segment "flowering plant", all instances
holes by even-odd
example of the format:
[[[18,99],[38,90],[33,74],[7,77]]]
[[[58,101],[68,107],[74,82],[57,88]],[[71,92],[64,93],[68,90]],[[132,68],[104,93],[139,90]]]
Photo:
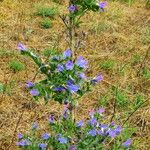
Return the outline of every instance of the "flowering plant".
[[[66,106],[62,116],[58,119],[60,120],[56,120],[55,116],[51,115],[48,120],[49,124],[49,132],[43,132],[40,136],[38,133],[38,125],[34,123],[32,126],[32,131],[30,135],[24,135],[20,133],[18,135],[18,140],[17,144],[21,149],[28,150],[44,150],[49,149],[58,150],[76,150],[85,149],[83,150],[90,149],[97,149],[101,150],[107,148],[114,150],[119,149],[119,150],[127,148],[131,145],[132,141],[129,137],[131,135],[125,136],[127,137],[122,136],[124,130],[121,126],[117,125],[113,122],[108,124],[105,122],[104,109],[102,108],[95,110],[90,111],[90,115],[88,120],[82,120],[75,122],[71,119],[69,110]]]
[[[47,77],[43,78],[45,79],[38,82],[34,83],[30,81],[26,85],[29,90],[31,95],[37,100],[40,97],[44,97],[44,98],[46,102],[50,99],[52,99],[59,102],[59,103],[63,103],[68,102],[73,104],[71,105],[75,105],[76,100],[78,99],[87,92],[90,91],[92,85],[96,85],[94,84],[102,80],[102,75],[99,75],[93,78],[90,78],[86,77],[85,72],[88,66],[87,67],[87,62],[82,56],[78,57],[74,62],[72,59],[72,52],[71,50],[67,50],[62,54],[53,55],[46,61],[48,62],[43,63],[41,59],[29,50],[23,45],[19,43],[18,47],[23,55],[27,55],[31,57],[38,66],[40,71]]]

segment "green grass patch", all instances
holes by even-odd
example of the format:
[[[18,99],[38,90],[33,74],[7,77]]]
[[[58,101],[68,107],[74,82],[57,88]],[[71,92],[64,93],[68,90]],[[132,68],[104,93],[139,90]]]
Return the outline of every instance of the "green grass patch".
[[[108,59],[110,60],[106,60],[100,63],[100,68],[106,70],[113,70],[115,66],[115,64],[116,64],[114,60]]]
[[[57,9],[53,7],[51,7],[39,6],[37,9],[36,15],[44,17],[49,17],[54,18],[58,13]]]
[[[10,60],[9,67],[9,68],[15,72],[17,72],[21,71],[25,69],[25,65],[19,61],[17,60],[12,60],[11,62]]]
[[[47,29],[52,28],[53,24],[52,26],[52,21],[50,19],[46,19],[41,22],[41,27],[45,29]]]

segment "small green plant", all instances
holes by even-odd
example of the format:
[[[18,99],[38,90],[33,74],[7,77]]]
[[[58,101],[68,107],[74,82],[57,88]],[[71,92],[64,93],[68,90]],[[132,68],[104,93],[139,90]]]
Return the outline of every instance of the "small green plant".
[[[109,60],[111,59],[107,60],[106,60],[100,63],[100,68],[106,70],[112,70],[113,69],[115,65],[115,61],[113,60]]]
[[[4,83],[3,85],[0,81],[0,94],[4,92]]]
[[[54,18],[58,12],[56,8],[52,7],[54,8],[48,7],[40,6],[42,7],[38,7],[37,10],[36,15],[38,15],[44,17],[49,17]]]
[[[143,74],[142,74],[145,79],[150,79],[150,69],[146,68],[143,69]]]
[[[135,109],[141,105],[144,101],[144,97],[142,95],[138,94],[137,93],[135,100],[133,104],[133,109]]]
[[[41,22],[41,26],[42,28],[47,29],[52,28],[52,21],[50,19],[46,19]]]
[[[132,59],[134,64],[141,62],[142,58],[141,55],[137,54],[133,55],[133,58]]]
[[[17,60],[12,60],[9,64],[9,68],[15,72],[18,72],[24,70],[25,67],[24,64]]]
[[[113,89],[113,93],[117,102],[117,104],[119,107],[123,107],[127,106],[128,102],[128,99],[126,93],[117,88],[113,88],[112,91]]]

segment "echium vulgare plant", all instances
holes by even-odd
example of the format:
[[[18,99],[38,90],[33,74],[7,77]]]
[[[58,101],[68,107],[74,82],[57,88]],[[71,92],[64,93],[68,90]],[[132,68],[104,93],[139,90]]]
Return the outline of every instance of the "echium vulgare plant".
[[[120,150],[129,149],[132,142],[132,140],[128,137],[131,135],[125,136],[125,129],[118,125],[113,122],[112,122],[108,124],[105,122],[106,118],[106,116],[104,116],[104,111],[106,111],[102,108],[95,110],[91,110],[89,114],[89,119],[85,120],[80,120],[76,122],[73,121],[70,116],[70,111],[66,105],[63,113],[61,117],[57,119],[56,119],[54,115],[49,116],[48,121],[48,131],[39,133],[39,127],[37,123],[33,123],[30,134],[25,134],[19,133],[18,136],[18,142],[16,143],[19,148],[26,150],[105,150],[103,149]]]
[[[72,52],[71,50],[67,50],[62,54],[58,54],[50,57],[47,63],[47,64],[42,63],[42,60],[37,56],[27,49],[21,44],[19,44],[18,47],[21,51],[21,53],[30,56],[38,66],[40,71],[47,76],[42,80],[36,83],[31,82],[31,81],[26,84],[27,88],[28,88],[30,93],[34,98],[38,100],[38,98],[43,97],[44,97],[45,101],[48,102],[48,100],[52,99],[62,104],[63,103],[70,103],[73,107],[75,104],[77,99],[78,99],[84,94],[90,90],[91,86],[102,80],[102,75],[98,75],[94,78],[90,78],[86,77],[85,73],[87,66],[87,61],[81,56],[79,56],[74,62],[72,59]]]
[[[30,49],[26,48],[23,44],[19,43],[18,48],[21,52],[21,54],[31,57],[38,67],[40,72],[44,75],[44,79],[37,82],[28,81],[26,85],[31,95],[37,100],[40,98],[44,98],[47,103],[51,99],[60,103],[61,104],[65,104],[65,109],[63,115],[57,119],[52,114],[49,118],[49,132],[44,133],[39,137],[37,122],[32,125],[32,129],[29,135],[20,133],[19,132],[17,146],[24,150],[61,150],[99,150],[108,149],[119,150],[127,148],[131,145],[131,139],[127,136],[122,136],[123,132],[124,132],[122,127],[117,125],[113,122],[114,123],[106,123],[105,116],[103,115],[104,109],[94,110],[90,112],[90,116],[88,120],[87,119],[81,120],[77,122],[73,116],[73,111],[78,101],[76,101],[86,93],[91,90],[91,87],[103,79],[102,75],[100,74],[92,78],[86,76],[86,70],[88,67],[88,62],[81,56],[76,56],[76,52],[80,47],[76,40],[76,30],[82,22],[80,20],[83,15],[88,11],[92,11],[97,12],[101,10],[104,11],[107,2],[99,2],[96,0],[70,0],[68,9],[70,14],[60,16],[64,23],[66,27],[68,40],[68,49],[62,53],[53,54],[44,62],[38,55],[33,53]]]
[[[44,79],[36,83],[28,82],[27,85],[31,95],[36,99],[40,97],[44,97],[45,101],[48,102],[48,100],[52,99],[59,102],[60,103],[69,102],[73,108],[76,104],[77,100],[78,99],[91,89],[91,86],[102,80],[102,75],[100,75],[100,74],[93,78],[90,78],[86,77],[85,73],[87,68],[88,67],[87,62],[82,56],[76,57],[74,57],[75,46],[75,42],[74,37],[75,29],[80,23],[78,22],[83,15],[88,11],[97,11],[104,10],[105,6],[106,6],[107,2],[99,2],[98,4],[97,0],[70,0],[68,10],[69,10],[69,14],[60,17],[63,21],[67,28],[69,40],[68,46],[69,48],[62,54],[53,55],[49,58],[47,62],[43,62],[41,58],[32,52],[28,49],[22,44],[20,43],[17,48],[21,51],[21,54],[26,55],[31,57],[38,67],[40,72],[46,75]]]

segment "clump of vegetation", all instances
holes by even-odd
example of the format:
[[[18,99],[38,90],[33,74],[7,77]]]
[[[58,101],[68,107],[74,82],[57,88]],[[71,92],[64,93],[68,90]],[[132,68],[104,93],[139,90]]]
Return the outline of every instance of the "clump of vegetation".
[[[25,65],[21,62],[17,60],[12,60],[11,62],[10,60],[9,67],[9,68],[15,72],[17,72],[21,71],[25,69]]]
[[[47,17],[54,18],[58,13],[57,9],[53,7],[51,8],[52,7],[39,6],[37,9],[36,15],[44,17]]]
[[[41,26],[42,28],[47,29],[52,28],[52,21],[50,19],[46,19],[41,22]]]
[[[100,63],[100,68],[104,69],[105,70],[112,70],[115,66],[115,61],[110,59],[103,61]]]

